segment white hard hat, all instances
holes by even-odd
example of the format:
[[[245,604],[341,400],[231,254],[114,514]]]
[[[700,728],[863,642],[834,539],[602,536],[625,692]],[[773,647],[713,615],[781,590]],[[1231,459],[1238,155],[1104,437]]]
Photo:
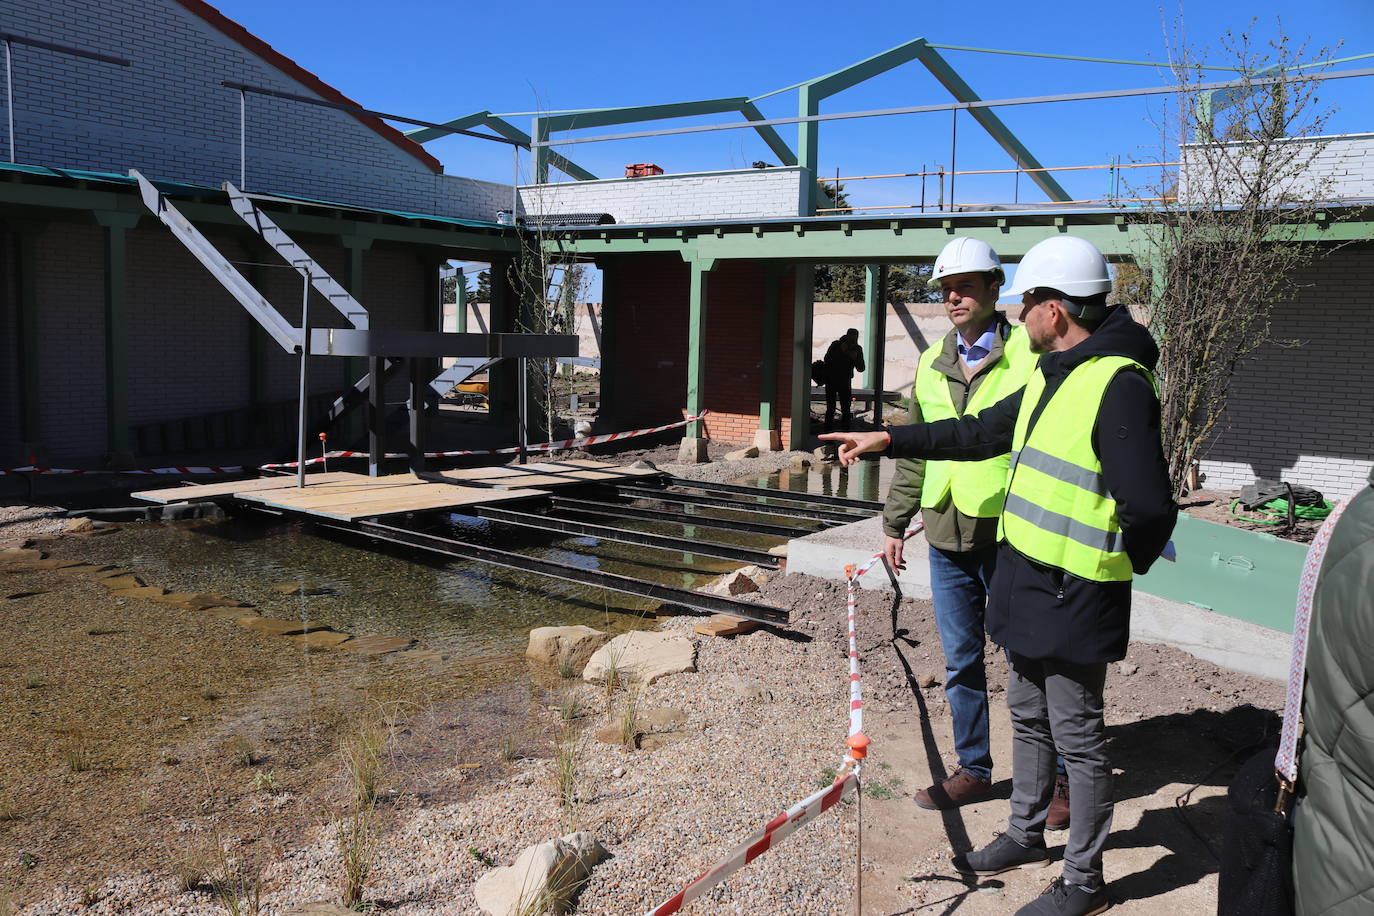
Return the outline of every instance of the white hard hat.
[[[941,278],[956,274],[975,272],[993,272],[997,274],[999,285],[1005,279],[1000,260],[996,253],[987,243],[968,237],[956,237],[946,244],[937,259],[929,283],[933,286],[938,286]]]
[[[1112,285],[1105,257],[1091,242],[1075,236],[1061,235],[1041,241],[1029,249],[1017,268],[1013,285],[1002,293],[1003,297],[1020,296],[1030,289],[1047,288],[1056,290],[1069,297],[1082,298],[1111,291]]]

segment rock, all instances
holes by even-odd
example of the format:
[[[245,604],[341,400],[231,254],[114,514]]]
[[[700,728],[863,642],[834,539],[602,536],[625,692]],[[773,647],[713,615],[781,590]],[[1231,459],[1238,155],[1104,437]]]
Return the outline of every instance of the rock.
[[[658,707],[638,711],[636,718],[638,723],[647,731],[654,732],[660,732],[673,730],[686,723],[687,716],[684,711],[669,707]]]
[[[751,632],[757,629],[762,625],[756,622],[732,615],[722,614],[715,614],[703,622],[694,626],[694,632],[704,636],[721,637],[739,635]]]
[[[810,458],[800,455],[793,455],[788,462],[788,469],[795,471],[803,470],[810,467],[813,461]]]
[[[1129,676],[1133,675],[1139,671],[1139,664],[1124,660],[1118,663],[1117,667],[1120,674],[1124,676]]]
[[[722,686],[726,687],[742,698],[762,703],[772,702],[773,696],[771,691],[760,681],[737,677],[729,677],[722,680]]]
[[[41,550],[18,547],[8,547],[0,551],[0,561],[8,563],[17,563],[44,560],[48,555]]]
[[[158,600],[163,603],[169,604],[189,610],[205,610],[218,607],[227,607],[250,608],[251,604],[222,596],[208,593],[178,593],[163,594]]]
[[[121,575],[106,577],[98,580],[101,585],[113,590],[120,590],[141,587],[146,584],[141,578],[130,573],[126,573]]]
[[[605,644],[609,638],[606,633],[581,625],[574,626],[541,627],[531,630],[526,655],[530,659],[547,663],[561,668],[565,665],[574,671],[582,670],[595,652]]]
[[[280,594],[292,596],[310,596],[331,594],[333,590],[326,587],[309,585],[293,582],[281,582],[270,585],[272,589]]]
[[[716,594],[733,596],[758,591],[760,587],[741,569],[732,572],[725,576],[714,585],[711,590]]]
[[[82,517],[68,519],[63,528],[63,533],[68,534],[74,534],[85,533],[93,530],[94,526],[91,519]]]
[[[356,652],[364,655],[379,656],[408,649],[415,645],[416,640],[412,638],[370,635],[366,636],[355,637],[337,646],[342,650]]]
[[[832,445],[824,445],[812,451],[814,459],[822,463],[833,463],[838,461],[838,453],[836,447]]]
[[[664,732],[644,734],[640,736],[637,745],[639,750],[646,752],[652,751],[664,747],[688,737],[687,733],[679,731]]]
[[[327,624],[311,621],[287,620],[254,616],[241,616],[236,621],[248,629],[269,635],[280,636],[295,635],[330,629]]]
[[[522,913],[549,910],[562,915],[570,909],[572,898],[594,866],[610,855],[590,832],[582,831],[531,846],[520,852],[511,866],[494,868],[481,877],[472,888],[477,904],[482,911],[493,916],[517,916]]]
[[[587,682],[605,682],[612,667],[619,681],[650,685],[662,677],[678,673],[695,671],[695,648],[690,639],[682,635],[649,631],[633,631],[616,637],[595,652],[584,669],[582,676]]]
[[[146,598],[156,599],[164,594],[165,589],[155,586],[142,586],[140,587],[134,587],[115,589],[112,592],[113,595],[123,598]]]
[[[624,767],[616,766],[611,772],[612,777],[617,778],[622,778],[627,773]]]
[[[351,634],[328,630],[318,630],[307,633],[287,636],[287,641],[294,643],[307,653],[324,651],[334,648],[351,638]]]
[[[759,447],[751,445],[745,448],[729,452],[724,456],[724,460],[729,461],[738,461],[756,458],[760,455]]]
[[[771,555],[784,558],[788,557],[788,544],[787,542],[768,548],[767,552]]]
[[[204,611],[208,616],[225,619],[232,619],[237,620],[241,618],[248,617],[260,616],[258,611],[247,608],[230,606],[226,607],[221,607],[217,606],[205,608]]]
[[[935,674],[928,672],[924,672],[919,675],[917,679],[918,686],[924,689],[935,686],[941,682]]]
[[[620,722],[613,722],[597,729],[592,735],[596,740],[606,744],[615,745],[625,745],[631,747],[638,748],[642,730],[636,728],[633,733],[629,742],[624,741],[624,734]]]
[[[637,469],[647,469],[656,471],[659,470],[658,466],[650,460],[646,459],[639,459],[629,467]]]

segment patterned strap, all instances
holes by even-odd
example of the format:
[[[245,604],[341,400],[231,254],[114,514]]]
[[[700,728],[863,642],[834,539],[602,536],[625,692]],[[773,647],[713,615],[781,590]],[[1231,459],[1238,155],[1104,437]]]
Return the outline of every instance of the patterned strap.
[[[1299,586],[1292,641],[1292,648],[1280,743],[1275,760],[1275,769],[1290,785],[1295,782],[1297,774],[1296,744],[1300,721],[1308,635],[1315,589],[1322,564],[1336,522],[1353,498],[1360,490],[1344,499],[1335,507],[1318,531],[1309,547]]]

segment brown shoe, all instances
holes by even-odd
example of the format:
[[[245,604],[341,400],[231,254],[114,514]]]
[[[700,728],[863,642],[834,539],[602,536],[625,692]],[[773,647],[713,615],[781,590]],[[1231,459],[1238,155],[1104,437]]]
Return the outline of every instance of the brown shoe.
[[[914,797],[915,803],[920,807],[932,810],[948,810],[988,798],[992,792],[992,783],[960,767],[948,778],[916,793]]]
[[[1070,820],[1069,785],[1067,775],[1057,773],[1052,797],[1044,830],[1051,831],[1062,831],[1068,829]]]

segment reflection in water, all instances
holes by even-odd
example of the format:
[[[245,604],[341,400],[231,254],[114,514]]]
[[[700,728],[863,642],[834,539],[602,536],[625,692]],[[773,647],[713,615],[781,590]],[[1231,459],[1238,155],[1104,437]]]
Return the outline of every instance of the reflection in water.
[[[742,481],[751,485],[800,493],[808,493],[881,502],[885,499],[895,465],[891,460],[863,461],[847,469],[834,462],[821,463],[799,470],[785,469],[776,473]]]

